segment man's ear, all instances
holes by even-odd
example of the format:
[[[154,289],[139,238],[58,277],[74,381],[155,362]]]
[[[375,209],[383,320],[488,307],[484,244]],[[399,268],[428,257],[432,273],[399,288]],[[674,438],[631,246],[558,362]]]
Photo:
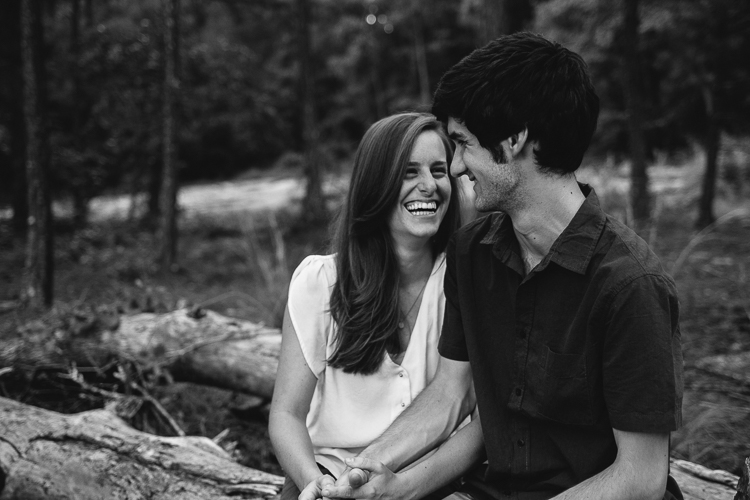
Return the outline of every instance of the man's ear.
[[[508,139],[508,144],[512,157],[516,158],[520,155],[524,148],[528,139],[528,129],[524,128],[519,132],[511,135]]]

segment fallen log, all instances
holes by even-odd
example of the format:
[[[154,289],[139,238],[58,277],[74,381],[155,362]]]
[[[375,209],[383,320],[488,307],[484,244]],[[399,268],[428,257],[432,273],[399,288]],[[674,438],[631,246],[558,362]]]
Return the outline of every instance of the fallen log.
[[[279,491],[284,478],[242,466],[234,462],[227,453],[210,439],[201,437],[159,437],[132,429],[108,410],[97,410],[71,415],[65,415],[37,408],[0,397],[0,500],[17,500],[66,499],[84,500],[150,498],[162,500],[219,499],[224,500],[273,498]]]
[[[699,359],[696,363],[697,368],[706,372],[737,382],[746,387],[750,387],[750,351],[740,353],[710,356]]]
[[[683,460],[671,459],[670,473],[678,484],[683,493],[685,500],[733,500],[740,486],[738,477],[726,471],[720,470],[712,470],[698,464]]]
[[[74,363],[78,366],[104,366],[113,359],[123,359],[137,363],[140,367],[156,369],[169,373],[174,380],[188,381],[225,388],[270,399],[272,395],[280,345],[279,330],[243,320],[227,317],[211,311],[181,309],[165,314],[147,313],[118,317],[108,322],[96,317],[70,328],[70,323],[53,329],[43,324],[28,324],[18,337],[4,342],[0,350],[0,368],[34,369],[56,367],[64,369]]]
[[[163,500],[180,499],[267,499],[277,496],[284,478],[245,467],[234,462],[227,453],[211,440],[203,437],[161,437],[134,430],[109,410],[96,410],[67,416],[0,397],[0,500],[78,499],[82,500],[148,498]],[[682,489],[686,500],[749,500],[747,474],[750,469],[750,459],[746,460],[743,479],[723,471],[714,471],[687,461],[671,459],[671,473]]]

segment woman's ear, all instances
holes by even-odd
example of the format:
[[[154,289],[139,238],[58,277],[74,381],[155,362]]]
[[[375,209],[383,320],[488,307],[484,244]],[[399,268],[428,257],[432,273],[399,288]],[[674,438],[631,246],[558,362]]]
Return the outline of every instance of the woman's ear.
[[[511,154],[514,158],[519,156],[523,150],[528,138],[528,130],[529,129],[525,128],[517,133],[511,135],[508,139],[508,144]]]

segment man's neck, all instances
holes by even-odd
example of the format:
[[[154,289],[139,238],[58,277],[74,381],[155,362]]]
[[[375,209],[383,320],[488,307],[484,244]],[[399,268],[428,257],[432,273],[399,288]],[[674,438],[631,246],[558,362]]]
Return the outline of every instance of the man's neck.
[[[556,240],[569,224],[583,203],[585,198],[578,185],[574,175],[562,177],[552,175],[538,174],[528,186],[528,190],[524,202],[509,214],[523,257],[528,272],[545,257]]]

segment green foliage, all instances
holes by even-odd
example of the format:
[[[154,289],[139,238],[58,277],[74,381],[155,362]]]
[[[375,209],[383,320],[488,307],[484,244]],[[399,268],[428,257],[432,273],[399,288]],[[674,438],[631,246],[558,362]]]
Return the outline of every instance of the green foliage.
[[[162,30],[159,0],[109,0],[95,3],[91,24],[82,11],[77,49],[72,45],[71,2],[48,2],[45,16],[54,185],[57,196],[69,195],[84,201],[106,190],[145,191],[161,164]],[[192,1],[182,3],[180,22],[181,86],[179,145],[182,181],[230,177],[244,170],[271,166],[282,154],[301,149],[296,4],[290,0],[238,1]],[[476,46],[482,11],[480,0],[448,1],[404,0],[312,0],[312,44],[316,113],[320,146],[332,163],[349,157],[367,126],[384,115],[404,110],[429,108],[429,97],[443,72]],[[641,55],[646,89],[647,137],[649,151],[679,151],[704,133],[708,98],[723,131],[746,134],[750,113],[750,46],[750,3],[731,0],[641,0]],[[603,103],[593,151],[620,154],[628,150],[622,82],[619,2],[596,0],[542,0],[514,3],[534,6],[534,29],[581,53],[590,66]],[[0,4],[0,175],[11,180],[11,164],[19,153],[11,147],[22,124],[13,121],[13,107],[21,98],[13,84],[20,60],[14,45],[17,0]],[[0,199],[10,200],[11,181],[0,186]]]
[[[686,0],[672,1],[642,0],[639,53],[642,66],[646,99],[646,138],[651,154],[658,150],[672,152],[687,148],[690,138],[702,139],[707,123],[707,99],[719,119],[722,131],[746,133],[750,122],[748,118],[750,71],[750,39],[746,36],[750,25],[750,3],[727,0]],[[623,71],[620,63],[623,49],[619,34],[621,19],[619,2],[606,2],[599,0],[551,0],[538,5],[535,29],[580,53],[589,64],[601,99],[602,108],[594,149],[603,152],[625,153],[627,148],[626,119],[622,87]]]

